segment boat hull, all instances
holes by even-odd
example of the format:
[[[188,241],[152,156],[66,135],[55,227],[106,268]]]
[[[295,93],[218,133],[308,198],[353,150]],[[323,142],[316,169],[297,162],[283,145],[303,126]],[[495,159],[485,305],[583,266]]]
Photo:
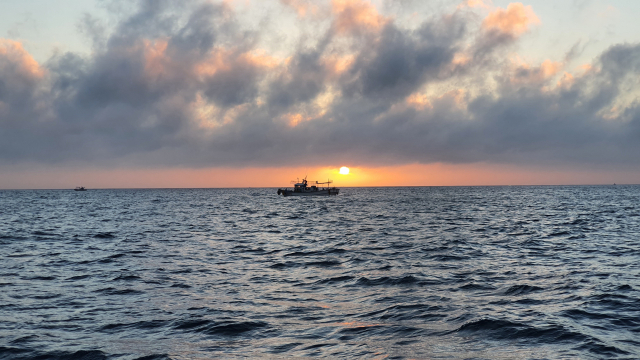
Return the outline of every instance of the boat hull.
[[[283,189],[279,189],[278,192],[279,195],[288,196],[327,196],[338,195],[340,189],[332,189],[313,191],[296,191]]]

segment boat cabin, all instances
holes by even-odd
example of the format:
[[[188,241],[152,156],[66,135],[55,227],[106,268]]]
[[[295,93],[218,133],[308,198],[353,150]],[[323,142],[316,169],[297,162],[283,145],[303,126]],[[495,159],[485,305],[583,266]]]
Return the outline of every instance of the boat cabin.
[[[307,186],[307,180],[305,179],[303,179],[303,181],[294,185],[294,191],[297,192],[301,192],[309,190],[309,189]],[[312,188],[312,189],[316,187],[314,186],[310,187]]]
[[[299,180],[291,182],[295,185],[293,190],[283,189],[278,189],[278,195],[290,196],[293,195],[297,196],[316,195],[337,195],[340,190],[334,187],[321,188],[316,185],[321,184],[331,185],[332,181],[327,179],[327,182],[320,182],[316,181],[315,185],[309,186],[306,177],[301,181]]]

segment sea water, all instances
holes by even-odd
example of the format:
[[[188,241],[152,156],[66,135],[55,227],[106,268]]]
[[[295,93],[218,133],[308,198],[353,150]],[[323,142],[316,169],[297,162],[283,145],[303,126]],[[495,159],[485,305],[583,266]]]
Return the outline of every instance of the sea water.
[[[332,358],[506,358],[640,358],[640,186],[533,186],[529,187],[443,187],[345,188],[335,197],[281,197],[272,189],[213,189],[0,191],[0,359],[163,359],[327,357]]]

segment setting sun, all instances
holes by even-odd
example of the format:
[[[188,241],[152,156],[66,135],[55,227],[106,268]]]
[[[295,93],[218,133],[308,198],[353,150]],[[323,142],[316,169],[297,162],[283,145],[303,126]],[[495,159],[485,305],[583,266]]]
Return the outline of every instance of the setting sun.
[[[339,173],[343,175],[348,175],[350,171],[348,167],[341,167]]]

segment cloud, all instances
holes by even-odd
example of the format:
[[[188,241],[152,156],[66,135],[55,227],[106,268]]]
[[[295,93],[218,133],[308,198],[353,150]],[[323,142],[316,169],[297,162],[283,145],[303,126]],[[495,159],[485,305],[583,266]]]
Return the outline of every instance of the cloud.
[[[492,5],[492,1],[490,0],[465,0],[456,8],[461,9],[466,7],[473,8],[479,8],[490,9]]]
[[[47,109],[50,105],[42,96],[41,84],[47,72],[26,52],[21,43],[5,39],[0,39],[0,155],[9,161],[15,157],[21,158],[22,148],[29,145],[24,140],[31,140],[31,134],[26,125],[35,126],[33,140],[38,140],[37,133],[41,123],[47,120],[48,115]]]
[[[280,0],[281,3],[295,10],[299,16],[303,18],[309,15],[317,15],[320,11],[319,6],[310,0]]]
[[[35,87],[45,74],[45,71],[23,47],[20,42],[4,39],[0,39],[0,73],[2,76],[0,79],[0,101],[18,101],[18,98],[25,96],[30,97]]]
[[[332,0],[332,10],[334,17],[334,27],[335,31],[342,34],[374,32],[380,29],[385,24],[386,19],[378,13],[377,9],[367,0]]]
[[[239,54],[231,53],[229,54],[216,54],[218,59],[204,63],[207,64],[216,63],[215,71],[209,76],[205,76],[204,81],[205,88],[204,93],[209,100],[220,106],[226,107],[243,104],[255,100],[258,94],[258,85],[257,81],[266,70],[275,66],[276,60],[269,57],[251,53],[243,53]],[[212,70],[205,67],[202,69]]]
[[[380,103],[404,98],[430,79],[436,79],[444,67],[450,64],[454,56],[456,49],[455,35],[440,34],[448,40],[443,42],[431,41],[431,36],[436,29],[422,29],[423,33],[409,33],[398,28],[392,24],[388,24],[383,30],[379,39],[370,46],[362,50],[349,71],[344,78],[344,93],[348,96],[363,96],[367,98],[376,98]]]
[[[539,19],[533,10],[531,6],[525,6],[520,3],[510,3],[506,9],[498,7],[487,15],[483,20],[479,31],[474,42],[468,48],[469,56],[474,58],[478,62],[491,62],[496,51],[516,43],[522,35],[530,30],[532,25],[541,23]]]
[[[332,17],[312,36],[292,33],[300,38],[295,47],[275,51],[261,42],[263,29],[249,28],[226,3],[138,1],[132,11],[119,13],[119,20],[110,32],[96,25],[88,37],[96,41],[91,55],[60,53],[39,65],[17,41],[0,40],[0,164],[88,164],[105,167],[219,167],[332,165],[336,163],[372,166],[418,163],[486,163],[639,168],[640,143],[640,105],[636,82],[640,71],[640,44],[620,44],[607,49],[584,71],[570,72],[563,56],[536,64],[504,61],[503,47],[516,43],[519,37],[538,21],[532,9],[516,3],[494,11],[482,21],[467,12],[458,11],[427,18],[419,26],[408,28],[381,13],[367,1],[332,1]],[[481,28],[479,35],[469,29]]]
[[[507,9],[498,8],[494,11],[488,14],[486,18],[482,21],[482,26],[485,31],[491,31],[510,36],[516,38],[529,30],[532,25],[541,23],[539,19],[533,10],[531,6],[525,6],[521,3],[510,3],[507,7]]]
[[[546,84],[549,79],[553,77],[561,71],[564,65],[559,62],[555,62],[547,59],[538,66],[533,67],[525,63],[517,64],[514,69],[510,79],[511,84],[538,84],[542,85]]]

